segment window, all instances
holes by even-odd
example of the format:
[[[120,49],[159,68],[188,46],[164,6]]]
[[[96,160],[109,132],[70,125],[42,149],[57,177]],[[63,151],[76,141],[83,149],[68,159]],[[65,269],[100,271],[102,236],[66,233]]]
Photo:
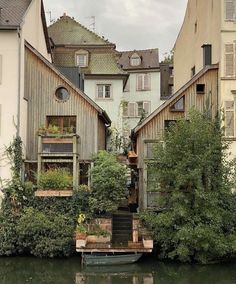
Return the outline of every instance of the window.
[[[140,102],[136,103],[138,104],[138,116],[143,116],[143,113],[146,117],[150,112],[150,102]]]
[[[225,101],[225,136],[234,136],[235,132],[234,134],[234,107],[235,109],[234,101]]]
[[[141,64],[141,60],[140,56],[136,53],[133,53],[130,59],[130,65],[133,66],[139,66]]]
[[[193,77],[195,75],[196,71],[195,72],[195,67],[194,65],[191,69],[191,77]]]
[[[198,27],[197,22],[196,20],[194,27],[194,32],[197,33],[197,25]]]
[[[49,126],[49,125],[58,127],[60,129],[61,133],[76,133],[76,116],[47,116],[47,126]]]
[[[236,12],[235,14],[236,8],[236,0],[225,0],[225,20],[228,21],[232,21],[236,19]]]
[[[85,50],[80,50],[76,52],[75,57],[75,62],[76,66],[83,67],[87,67],[88,65],[88,52]]]
[[[111,85],[109,84],[98,84],[97,87],[97,98],[102,99],[107,99],[111,98]]]
[[[57,100],[59,101],[63,101],[63,102],[68,100],[70,96],[68,91],[67,89],[63,87],[60,87],[56,89],[55,94]]]
[[[144,113],[146,117],[150,112],[150,102],[144,102],[140,101],[142,102],[123,102],[123,116],[126,117],[139,117],[143,116]]]
[[[175,104],[170,107],[171,111],[184,111],[184,107],[185,101],[184,97],[183,97],[179,99]]]
[[[2,55],[0,55],[0,85],[2,82]]]
[[[137,91],[143,91],[150,90],[150,74],[137,74]]]
[[[236,76],[235,75],[235,50],[236,46],[235,43],[230,43],[232,44],[226,44],[225,47],[225,76],[230,77]]]
[[[205,84],[196,84],[196,93],[199,94],[204,94],[205,92]]]
[[[167,129],[176,124],[176,120],[166,120],[165,119],[164,124],[165,129]]]

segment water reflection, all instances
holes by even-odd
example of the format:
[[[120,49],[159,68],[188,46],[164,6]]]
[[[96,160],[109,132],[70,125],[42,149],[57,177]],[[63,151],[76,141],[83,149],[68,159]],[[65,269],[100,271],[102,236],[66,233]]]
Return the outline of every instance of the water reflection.
[[[36,284],[191,284],[236,284],[236,262],[216,265],[203,266],[193,265],[183,265],[168,263],[157,262],[154,258],[147,258],[136,264],[119,266],[89,267],[81,267],[81,262],[79,257],[75,257],[68,259],[54,259],[52,260],[38,259],[31,257],[13,257],[9,258],[0,258],[0,284],[25,284],[29,283]]]
[[[154,284],[154,273],[150,272],[146,272],[142,271],[142,266],[132,264],[132,265],[113,266],[93,267],[86,267],[80,272],[76,274],[76,284],[94,284],[92,283],[101,284],[125,284],[123,283],[132,284]]]

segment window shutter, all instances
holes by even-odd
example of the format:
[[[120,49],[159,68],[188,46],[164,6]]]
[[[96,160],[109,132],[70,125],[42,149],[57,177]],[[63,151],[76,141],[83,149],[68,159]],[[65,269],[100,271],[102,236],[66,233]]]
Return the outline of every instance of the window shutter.
[[[233,76],[234,74],[234,44],[226,44],[225,47],[225,76]]]
[[[225,135],[228,136],[234,136],[234,101],[226,101],[225,104]]]
[[[234,20],[235,18],[235,13],[236,1],[234,0],[225,0],[225,19],[228,20]]]
[[[144,74],[144,90],[150,90],[150,74]]]
[[[97,92],[98,98],[103,98],[103,85],[97,85],[98,94]]]
[[[141,74],[137,74],[137,89],[138,91],[142,90],[142,81],[143,75]]]
[[[129,102],[128,107],[128,113],[129,117],[135,117],[136,115],[137,104],[134,102]]]
[[[143,102],[143,108],[145,112],[145,113],[147,116],[150,112],[150,102]]]
[[[123,102],[123,116],[128,116],[128,102]]]

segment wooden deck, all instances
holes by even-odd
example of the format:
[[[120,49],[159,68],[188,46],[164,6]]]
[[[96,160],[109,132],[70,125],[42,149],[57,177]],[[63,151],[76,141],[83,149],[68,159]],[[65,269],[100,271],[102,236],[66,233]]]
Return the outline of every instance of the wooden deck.
[[[87,253],[99,252],[108,253],[129,253],[133,252],[150,253],[152,252],[152,248],[145,248],[140,242],[138,246],[137,243],[131,244],[130,244],[127,246],[120,246],[114,245],[110,243],[109,244],[95,243],[96,244],[90,243],[85,246],[86,247],[80,248],[76,248],[77,253],[78,252]]]

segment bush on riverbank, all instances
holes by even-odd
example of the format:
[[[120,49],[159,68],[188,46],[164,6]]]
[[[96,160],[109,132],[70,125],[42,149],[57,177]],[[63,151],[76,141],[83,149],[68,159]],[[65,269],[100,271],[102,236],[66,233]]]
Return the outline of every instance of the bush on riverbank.
[[[154,236],[157,243],[160,258],[168,258],[178,260],[184,262],[193,262],[208,263],[232,258],[236,256],[236,196],[230,191],[233,185],[231,182],[231,174],[232,164],[229,164],[227,154],[226,156],[227,146],[222,141],[222,136],[219,119],[214,122],[205,114],[203,115],[197,112],[190,113],[189,121],[181,120],[171,127],[164,135],[164,144],[158,144],[156,149],[155,160],[150,166],[150,170],[155,177],[156,181],[156,189],[160,194],[158,205],[161,212],[157,213],[154,211],[145,213],[143,217],[146,223],[154,233]]]

